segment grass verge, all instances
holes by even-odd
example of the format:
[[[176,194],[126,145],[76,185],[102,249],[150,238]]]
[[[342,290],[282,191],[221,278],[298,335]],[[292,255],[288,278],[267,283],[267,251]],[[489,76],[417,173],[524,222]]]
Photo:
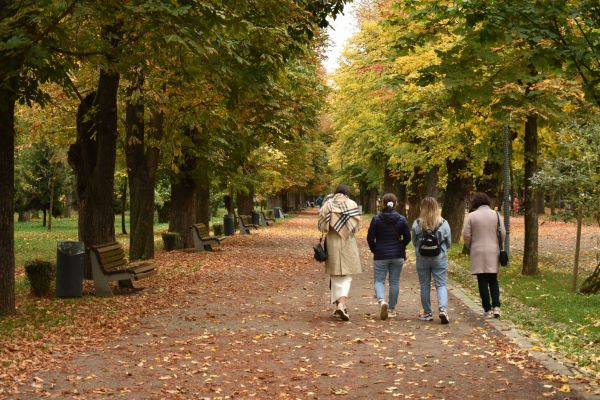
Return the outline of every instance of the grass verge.
[[[557,268],[548,263],[540,263],[540,274],[535,276],[521,276],[522,258],[518,255],[512,255],[510,265],[506,268],[502,268],[499,275],[503,317],[510,320],[526,333],[533,342],[550,352],[558,351],[574,362],[583,370],[600,378],[600,320],[598,316],[600,309],[600,294],[592,295],[582,295],[571,291],[571,275],[563,272],[557,272]],[[456,245],[450,250],[450,259],[453,263],[449,271],[449,277],[462,286],[479,302],[476,279],[470,274],[470,261],[467,255],[461,254],[462,246]]]

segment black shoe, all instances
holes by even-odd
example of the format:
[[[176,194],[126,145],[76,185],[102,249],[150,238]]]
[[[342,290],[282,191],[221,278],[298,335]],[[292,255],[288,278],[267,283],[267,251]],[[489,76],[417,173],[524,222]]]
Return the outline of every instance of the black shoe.
[[[337,310],[336,308],[335,314],[340,317],[343,321],[349,321],[350,318],[346,308],[343,309],[339,308]]]

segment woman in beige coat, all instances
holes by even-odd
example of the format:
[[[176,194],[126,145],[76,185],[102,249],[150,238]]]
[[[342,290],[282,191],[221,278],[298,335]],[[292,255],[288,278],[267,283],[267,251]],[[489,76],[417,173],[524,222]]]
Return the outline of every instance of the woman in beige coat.
[[[348,322],[349,318],[346,303],[352,280],[351,275],[361,273],[362,269],[355,234],[360,226],[360,214],[356,203],[348,197],[350,193],[349,187],[345,185],[339,185],[336,189],[334,196],[323,204],[319,212],[318,227],[320,231],[326,235],[326,243],[328,255],[326,262],[326,273],[330,275],[331,303],[336,306],[335,315]]]
[[[472,212],[468,215],[463,228],[463,237],[465,245],[469,248],[471,263],[471,273],[476,275],[485,318],[493,317],[500,318],[500,293],[498,280],[499,264],[499,246],[497,233],[500,228],[502,242],[505,240],[506,233],[503,221],[499,214],[490,207],[490,198],[484,193],[479,192],[474,194],[471,200],[471,208]]]

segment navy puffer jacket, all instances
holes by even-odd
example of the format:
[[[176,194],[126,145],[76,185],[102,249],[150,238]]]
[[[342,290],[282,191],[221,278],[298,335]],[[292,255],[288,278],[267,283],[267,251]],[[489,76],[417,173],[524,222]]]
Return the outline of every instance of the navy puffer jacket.
[[[380,213],[373,218],[369,227],[367,237],[367,241],[375,260],[383,260],[401,258],[406,258],[405,247],[411,240],[411,235],[406,218],[394,210],[389,212],[385,211]]]

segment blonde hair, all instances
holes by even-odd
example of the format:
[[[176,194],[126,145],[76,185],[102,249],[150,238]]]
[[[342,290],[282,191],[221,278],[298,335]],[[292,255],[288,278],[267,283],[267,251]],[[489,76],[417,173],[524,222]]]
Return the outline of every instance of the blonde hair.
[[[421,204],[420,213],[420,222],[422,230],[432,230],[436,228],[442,221],[441,212],[439,205],[435,198],[431,197],[427,197],[422,200]]]

